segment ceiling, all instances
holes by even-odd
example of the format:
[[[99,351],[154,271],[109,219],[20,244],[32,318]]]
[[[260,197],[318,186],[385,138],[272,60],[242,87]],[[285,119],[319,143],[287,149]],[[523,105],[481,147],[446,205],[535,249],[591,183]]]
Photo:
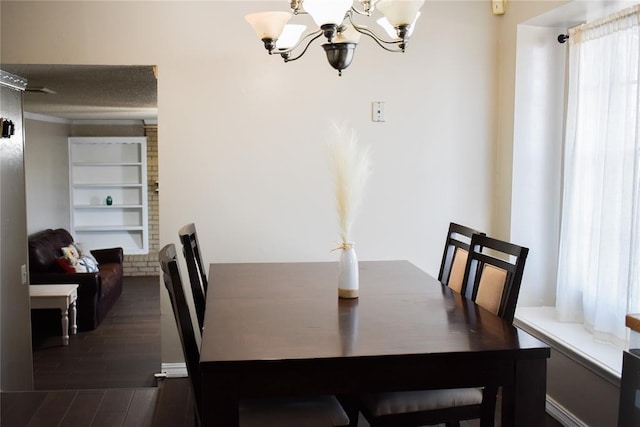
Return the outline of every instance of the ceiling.
[[[24,112],[71,120],[157,120],[157,82],[153,66],[51,65],[27,65],[1,64],[0,68],[4,71],[20,76],[28,80],[27,90],[24,95]]]

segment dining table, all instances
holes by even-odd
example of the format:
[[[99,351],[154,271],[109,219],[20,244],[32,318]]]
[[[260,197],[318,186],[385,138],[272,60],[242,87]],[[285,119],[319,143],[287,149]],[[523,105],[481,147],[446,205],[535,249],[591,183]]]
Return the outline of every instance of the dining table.
[[[490,384],[502,387],[500,408],[501,426],[544,426],[546,390],[546,364],[551,352],[547,345],[445,286],[409,261],[359,261],[359,297],[352,299],[337,298],[338,262],[214,263],[209,265],[209,282],[200,356],[203,406],[202,423],[206,426],[238,426],[240,401],[250,398],[315,396],[320,395],[355,396],[367,393],[485,386]]]

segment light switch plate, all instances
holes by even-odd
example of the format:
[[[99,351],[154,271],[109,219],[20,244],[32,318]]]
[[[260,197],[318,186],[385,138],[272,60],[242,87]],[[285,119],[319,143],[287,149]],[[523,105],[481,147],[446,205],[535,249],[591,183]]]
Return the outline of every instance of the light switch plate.
[[[375,101],[373,102],[372,103],[372,121],[375,122],[384,122],[385,120],[384,109],[384,102],[379,101]]]
[[[495,15],[501,15],[505,14],[506,10],[506,1],[508,0],[491,0],[492,13]]]

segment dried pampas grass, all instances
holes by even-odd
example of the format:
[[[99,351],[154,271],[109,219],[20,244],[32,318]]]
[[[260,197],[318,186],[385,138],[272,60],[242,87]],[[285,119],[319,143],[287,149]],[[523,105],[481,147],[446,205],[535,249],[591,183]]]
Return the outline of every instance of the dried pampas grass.
[[[369,152],[369,147],[359,147],[357,135],[353,129],[349,129],[344,125],[332,124],[332,136],[328,141],[329,155],[334,177],[334,186],[338,213],[339,231],[342,242],[341,248],[346,248],[351,241],[351,229],[360,207],[366,183],[371,172]]]

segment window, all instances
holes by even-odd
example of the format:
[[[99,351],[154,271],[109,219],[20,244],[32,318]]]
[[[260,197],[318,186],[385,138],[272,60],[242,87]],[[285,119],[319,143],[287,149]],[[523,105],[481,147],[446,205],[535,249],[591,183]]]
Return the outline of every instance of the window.
[[[570,29],[568,94],[564,159],[563,191],[558,264],[556,309],[560,320],[580,322],[599,339],[621,344],[625,342],[628,333],[623,320],[627,312],[640,312],[640,145],[638,103],[640,99],[638,88],[640,36],[639,20],[640,8],[636,6],[594,23]]]

